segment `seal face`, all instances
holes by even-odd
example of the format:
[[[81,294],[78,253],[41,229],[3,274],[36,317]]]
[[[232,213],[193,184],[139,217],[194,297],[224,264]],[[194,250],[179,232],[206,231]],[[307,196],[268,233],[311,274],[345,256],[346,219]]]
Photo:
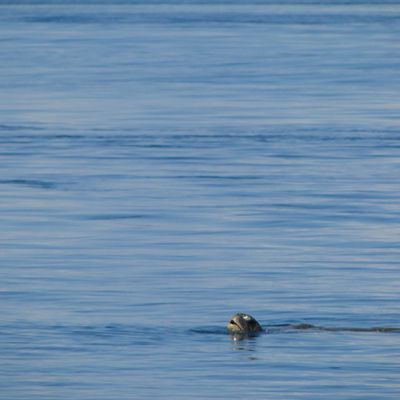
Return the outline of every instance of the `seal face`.
[[[252,333],[257,333],[263,331],[263,329],[256,319],[250,315],[243,313],[236,313],[230,320],[227,325],[227,328],[230,333],[243,333],[247,334]]]

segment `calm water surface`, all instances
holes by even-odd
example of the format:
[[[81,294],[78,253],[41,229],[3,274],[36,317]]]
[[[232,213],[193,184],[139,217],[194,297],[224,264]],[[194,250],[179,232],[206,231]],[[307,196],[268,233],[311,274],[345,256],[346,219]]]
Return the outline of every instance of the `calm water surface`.
[[[400,328],[400,101],[400,5],[395,1],[111,1],[0,1],[0,399],[8,399],[272,399],[399,399],[400,332],[373,328]],[[236,311],[250,312],[270,331],[242,341],[232,339],[223,329],[228,319]],[[295,329],[291,325],[308,323],[321,328]]]

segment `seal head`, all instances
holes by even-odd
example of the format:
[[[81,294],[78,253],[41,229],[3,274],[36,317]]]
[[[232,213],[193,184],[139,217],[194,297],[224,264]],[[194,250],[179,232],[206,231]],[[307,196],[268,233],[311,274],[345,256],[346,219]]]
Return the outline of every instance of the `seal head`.
[[[227,325],[228,332],[233,334],[237,333],[242,334],[249,334],[261,332],[263,331],[263,329],[256,319],[249,315],[244,313],[237,313],[230,319]]]

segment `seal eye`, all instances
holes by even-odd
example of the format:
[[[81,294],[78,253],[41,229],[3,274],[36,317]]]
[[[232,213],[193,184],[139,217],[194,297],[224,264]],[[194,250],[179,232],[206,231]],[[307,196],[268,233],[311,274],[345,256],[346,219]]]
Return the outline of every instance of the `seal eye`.
[[[230,319],[230,324],[234,325],[239,326],[233,319],[231,321]]]

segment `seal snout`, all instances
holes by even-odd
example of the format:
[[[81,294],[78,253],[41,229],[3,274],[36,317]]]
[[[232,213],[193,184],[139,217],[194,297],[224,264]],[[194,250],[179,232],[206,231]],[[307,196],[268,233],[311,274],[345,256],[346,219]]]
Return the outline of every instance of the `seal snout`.
[[[240,325],[237,324],[234,320],[235,319],[231,319],[229,323],[229,325],[233,325],[239,328],[240,329],[241,328]]]

